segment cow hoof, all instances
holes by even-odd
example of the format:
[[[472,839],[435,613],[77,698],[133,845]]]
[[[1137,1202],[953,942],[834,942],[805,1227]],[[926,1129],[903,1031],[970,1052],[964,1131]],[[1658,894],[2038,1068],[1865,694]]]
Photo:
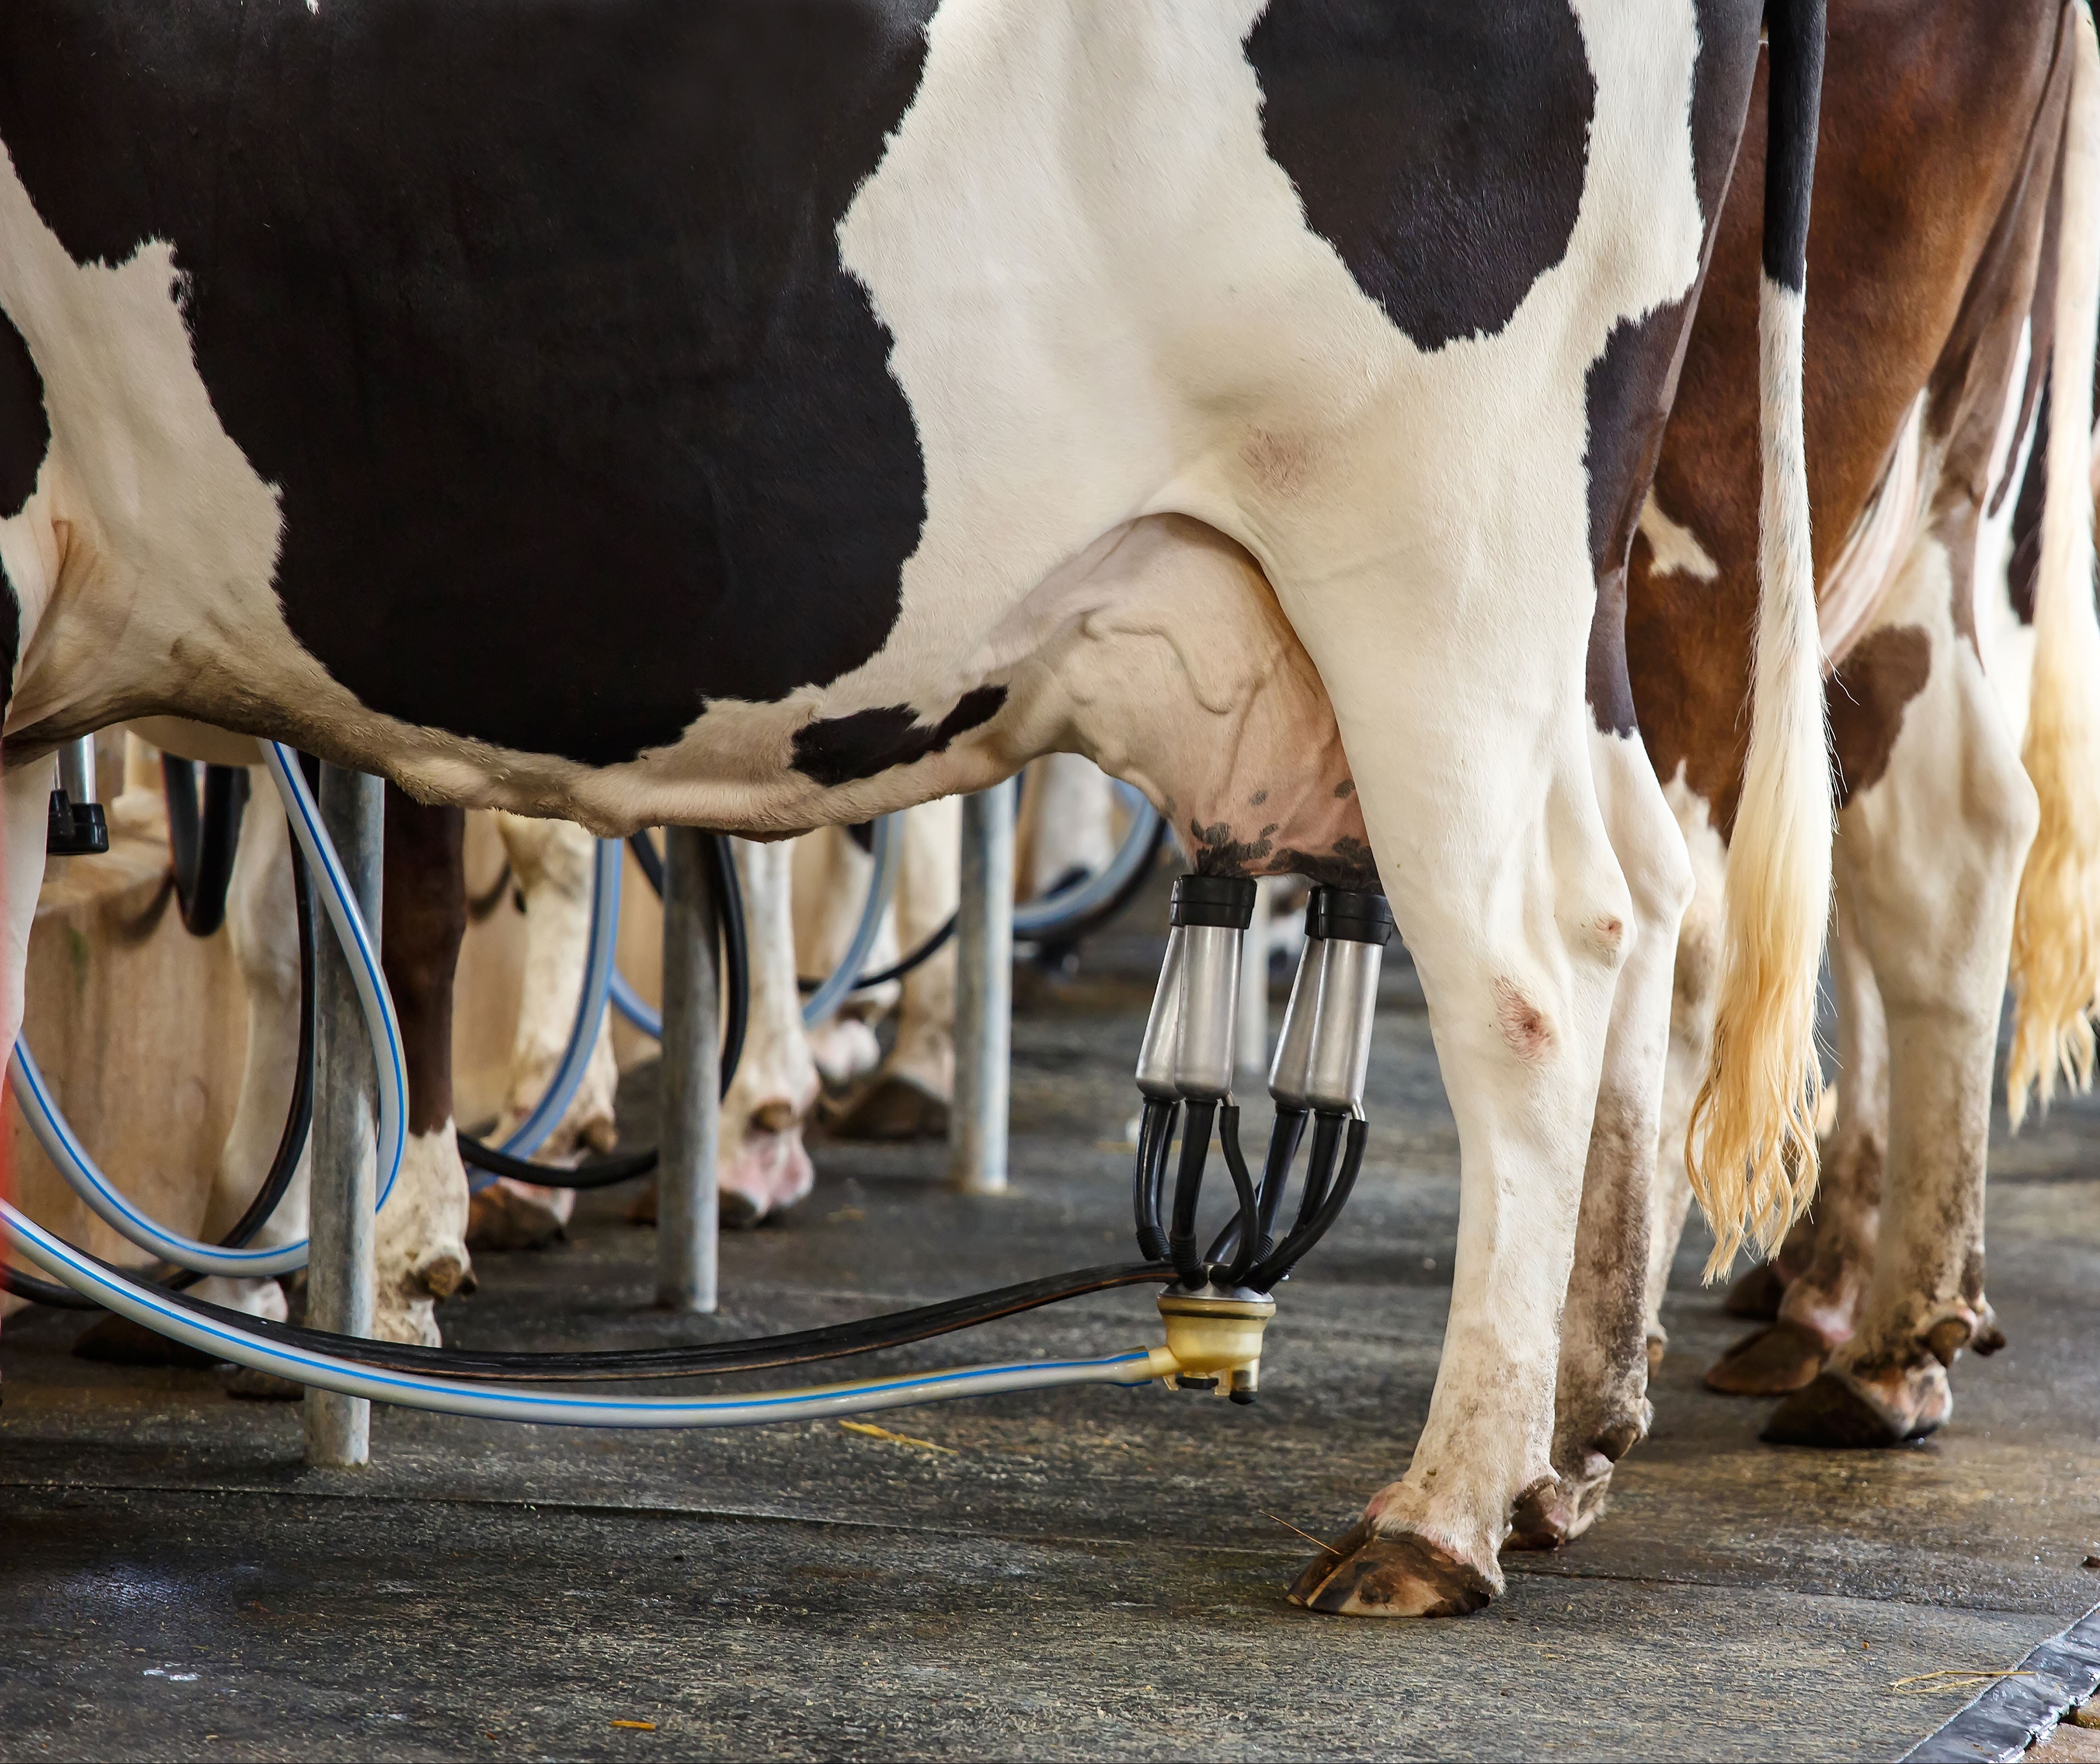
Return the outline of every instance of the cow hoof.
[[[1786,1283],[1770,1263],[1750,1268],[1732,1284],[1722,1301],[1724,1314],[1743,1319],[1769,1322],[1776,1321]]]
[[[836,1137],[857,1140],[902,1142],[946,1139],[949,1131],[950,1104],[907,1076],[892,1073],[878,1079],[845,1110],[832,1130]]]
[[[1927,1436],[1944,1423],[1951,1408],[1942,1373],[1936,1382],[1926,1377],[1903,1383],[1918,1383],[1917,1400],[1895,1408],[1864,1387],[1857,1378],[1827,1369],[1803,1389],[1787,1397],[1775,1411],[1759,1437],[1767,1443],[1845,1449],[1885,1449]],[[1907,1420],[1902,1409],[1912,1411]]]
[[[242,1366],[234,1369],[224,1380],[224,1387],[228,1397],[246,1400],[276,1401],[298,1400],[302,1398],[306,1387],[289,1379],[255,1368]]]
[[[1783,1318],[1736,1343],[1705,1375],[1705,1387],[1721,1394],[1749,1396],[1784,1396],[1807,1387],[1822,1371],[1829,1351],[1813,1330]]]
[[[637,1193],[627,1207],[624,1216],[628,1224],[637,1226],[654,1227],[658,1222],[657,1190],[655,1180],[652,1177],[644,1188]]]
[[[218,1357],[157,1333],[127,1318],[112,1314],[102,1316],[77,1339],[72,1349],[73,1356],[88,1360],[125,1366],[196,1369],[208,1368],[221,1363]]]
[[[1425,1538],[1410,1532],[1385,1537],[1372,1533],[1367,1523],[1361,1522],[1339,1543],[1302,1571],[1288,1592],[1293,1604],[1329,1614],[1392,1617],[1464,1616],[1490,1603],[1496,1590],[1479,1571]]]
[[[478,1290],[478,1281],[466,1257],[446,1251],[440,1254],[414,1272],[413,1279],[431,1299],[439,1301],[470,1295]]]
[[[1550,1550],[1560,1548],[1584,1535],[1603,1515],[1616,1462],[1646,1435],[1646,1422],[1626,1421],[1606,1430],[1581,1453],[1578,1462],[1536,1484],[1520,1495],[1512,1509],[1512,1528],[1503,1548],[1525,1550]]]
[[[1511,1529],[1503,1547],[1511,1550],[1547,1551],[1560,1548],[1594,1522],[1595,1510],[1584,1518],[1577,1511],[1577,1502],[1569,1497],[1566,1478],[1538,1484],[1520,1497],[1513,1509]],[[1609,1464],[1598,1488],[1598,1506],[1601,1506],[1602,1484],[1609,1483]]]
[[[1666,1356],[1668,1345],[1666,1334],[1659,1331],[1648,1335],[1644,1343],[1648,1376],[1652,1382],[1659,1372]]]
[[[540,1249],[566,1237],[566,1220],[550,1202],[501,1178],[471,1196],[465,1241],[470,1250],[514,1250]]]
[[[749,1229],[761,1224],[767,1215],[765,1207],[752,1197],[737,1190],[724,1188],[718,1191],[718,1220],[722,1228],[732,1229]],[[651,1220],[655,1216],[652,1195]]]

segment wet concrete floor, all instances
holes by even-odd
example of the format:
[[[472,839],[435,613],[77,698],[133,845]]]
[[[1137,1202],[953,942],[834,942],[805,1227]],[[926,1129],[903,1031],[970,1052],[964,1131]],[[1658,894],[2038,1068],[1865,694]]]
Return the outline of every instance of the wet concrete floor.
[[[1991,1291],[2012,1346],[1956,1369],[1957,1416],[1938,1439],[1890,1454],[1821,1454],[1758,1444],[1764,1406],[1707,1395],[1699,1374],[1740,1329],[1696,1282],[1703,1241],[1681,1258],[1653,1435],[1621,1467],[1612,1510],[1590,1536],[1555,1557],[1514,1556],[1507,1596],[1474,1619],[1422,1625],[1317,1618],[1287,1607],[1282,1591],[1308,1550],[1286,1526],[1330,1535],[1404,1465],[1429,1400],[1445,1309],[1458,1208],[1456,1146],[1423,1013],[1401,964],[1378,1028],[1367,1169],[1349,1215],[1286,1291],[1254,1409],[1147,1387],[1010,1396],[877,1417],[904,1442],[824,1425],[665,1435],[520,1428],[381,1409],[367,1471],[306,1471],[296,1406],[229,1401],[215,1373],[112,1369],[69,1357],[82,1318],[32,1312],[0,1339],[0,1758],[617,1757],[1886,1758],[1898,1756],[1965,1700],[1894,1684],[1946,1668],[2005,1669],[2099,1598],[2100,1364],[2100,1109],[2076,1104],[1997,1150],[1991,1200]],[[650,1310],[651,1235],[621,1222],[622,1193],[589,1197],[566,1246],[479,1259],[481,1291],[444,1309],[449,1338],[481,1347],[633,1346],[801,1327],[1127,1255],[1129,1078],[1158,941],[1132,933],[1101,939],[1079,982],[1029,999],[1016,1022],[1012,1192],[961,1199],[941,1188],[942,1149],[819,1145],[818,1192],[788,1220],[725,1240],[723,1316],[680,1321]],[[1149,1295],[1106,1294],[854,1366],[854,1371],[1112,1350],[1158,1338]]]

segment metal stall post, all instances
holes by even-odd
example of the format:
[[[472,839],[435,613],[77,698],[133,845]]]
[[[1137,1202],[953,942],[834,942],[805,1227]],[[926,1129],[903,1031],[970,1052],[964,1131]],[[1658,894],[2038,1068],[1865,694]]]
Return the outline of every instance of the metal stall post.
[[[1008,1186],[1017,784],[1010,781],[964,798],[962,814],[961,878],[957,932],[956,1065],[948,1175],[952,1184],[965,1192],[998,1193]]]
[[[657,1241],[658,1303],[674,1310],[712,1313],[717,1306],[718,1200],[717,1192],[720,1019],[719,919],[721,907],[710,875],[705,834],[693,828],[667,827],[663,901],[663,1022]]]
[[[376,1068],[347,955],[332,936],[317,939],[316,1079],[312,1131],[307,1321],[315,1329],[369,1337],[375,1309]],[[380,944],[385,787],[379,778],[324,764],[318,796],[321,820],[335,845],[377,951]],[[309,1387],[304,1397],[305,1458],[314,1466],[355,1466],[368,1462],[369,1404],[367,1400]]]

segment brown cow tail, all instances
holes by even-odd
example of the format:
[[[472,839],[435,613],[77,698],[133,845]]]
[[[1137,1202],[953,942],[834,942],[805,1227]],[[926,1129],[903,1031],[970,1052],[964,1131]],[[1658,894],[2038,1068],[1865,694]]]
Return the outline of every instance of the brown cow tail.
[[[1692,1184],[1717,1237],[1707,1277],[1725,1273],[1748,1236],[1770,1252],[1812,1196],[1818,1171],[1815,1123],[1822,1086],[1815,1043],[1815,988],[1829,911],[1833,814],[1810,528],[1802,403],[1806,250],[1822,79],[1824,0],[1768,0],[1769,107],[1760,311],[1760,390],[1762,467],[1758,605],[1749,749],[1725,890],[1723,970],[1707,1069],[1691,1118],[1686,1156]]]
[[[2073,0],[2074,64],[2057,195],[2060,208],[2041,555],[2034,590],[2035,658],[2023,760],[2038,798],[2040,818],[2018,891],[2010,965],[2018,1021],[2006,1081],[2011,1121],[2020,1123],[2032,1090],[2046,1109],[2059,1073],[2081,1091],[2092,1084],[2096,1045],[2090,1017],[2100,977],[2100,620],[2096,620],[2090,427],[2096,337],[2100,329],[2100,60],[2091,14]]]

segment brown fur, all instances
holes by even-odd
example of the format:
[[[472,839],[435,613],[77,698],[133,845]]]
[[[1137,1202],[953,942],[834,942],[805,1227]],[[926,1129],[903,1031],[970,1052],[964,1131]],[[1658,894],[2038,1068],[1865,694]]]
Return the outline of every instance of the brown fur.
[[[442,1129],[453,1117],[451,1053],[454,972],[468,918],[463,865],[464,811],[418,805],[390,785],[386,788],[382,944],[382,967],[399,1021],[408,1082],[408,1131],[420,1135]]]
[[[1868,633],[1832,675],[1827,695],[1832,740],[1838,765],[1838,796],[1841,809],[1854,793],[1871,788],[1885,774],[1902,723],[1904,706],[1924,688],[1930,674],[1930,645],[1927,633],[1915,626],[1885,626]]]
[[[1863,2],[1832,9],[1809,262],[1805,411],[1816,567],[1820,581],[1878,486],[1895,438],[1920,389],[1930,388],[1927,430],[1948,445],[1955,474],[1983,492],[1996,396],[2018,331],[2003,320],[2030,310],[2049,172],[2062,115],[2060,9],[2050,0],[1953,7],[1930,0]],[[1757,360],[1759,229],[1765,148],[1762,72],[1654,482],[1660,509],[1689,529],[1720,568],[1714,581],[1654,573],[1646,538],[1635,536],[1628,578],[1627,650],[1642,734],[1661,777],[1683,773],[1725,839],[1733,829],[1746,746],[1749,646],[1758,598],[1758,386],[1743,364]]]

